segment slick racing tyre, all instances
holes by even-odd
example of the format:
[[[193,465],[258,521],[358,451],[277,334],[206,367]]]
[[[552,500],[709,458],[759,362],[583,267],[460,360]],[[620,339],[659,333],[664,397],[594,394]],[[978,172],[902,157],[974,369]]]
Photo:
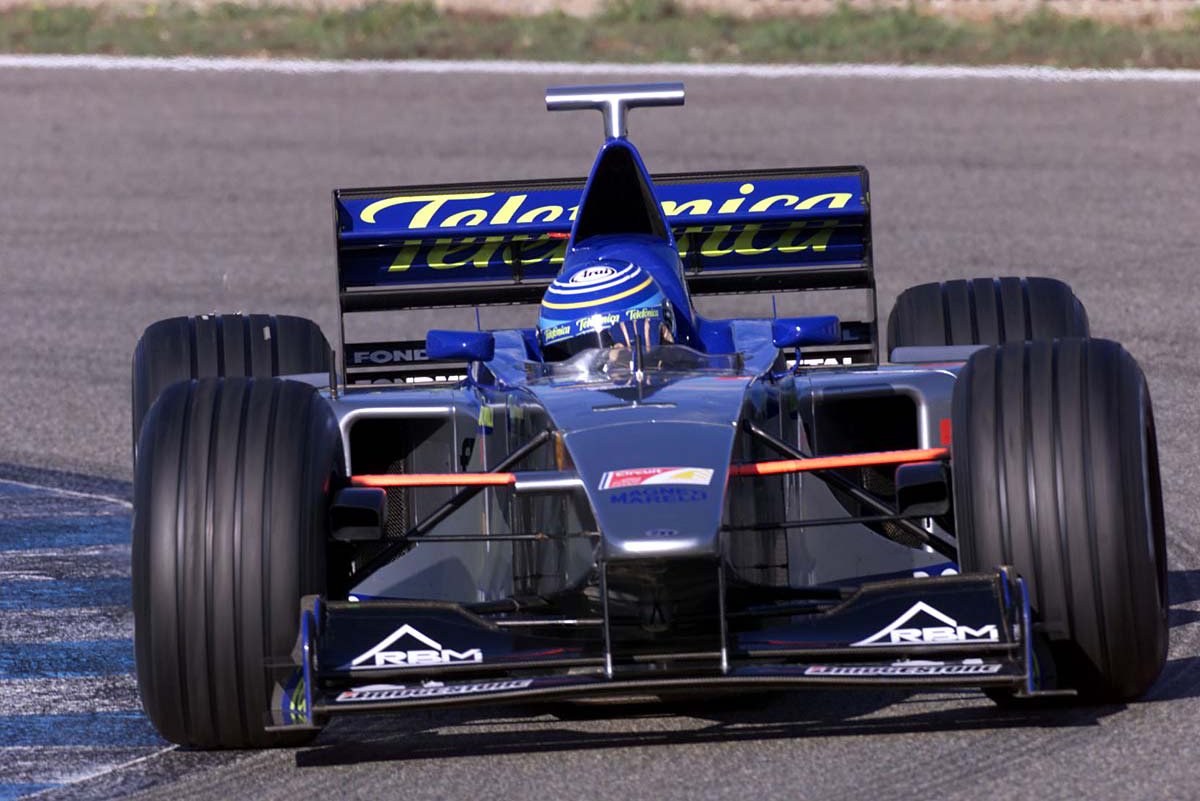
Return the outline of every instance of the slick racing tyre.
[[[166,387],[178,380],[217,377],[265,377],[330,372],[332,354],[329,344],[318,326],[310,320],[294,316],[253,314],[227,314],[172,318],[155,322],[144,331],[134,351],[132,370],[132,418],[135,449],[142,421],[153,402]]]
[[[312,386],[288,380],[236,378],[176,382],[166,389],[145,418],[136,470],[132,556],[137,680],[145,711],[163,737],[177,744],[203,748],[239,748],[297,744],[306,738],[264,732],[274,684],[267,671],[267,661],[287,662],[296,642],[301,596],[324,592],[329,482],[341,463],[338,429],[334,414]]]
[[[952,456],[956,532],[963,571],[988,571],[1011,564],[1029,585],[1036,630],[1051,655],[1059,687],[1078,689],[1082,700],[1105,703],[1135,699],[1152,685],[1164,665],[1168,642],[1164,519],[1152,405],[1144,375],[1132,356],[1117,343],[1096,339],[1068,339],[1051,342],[1016,343],[979,350],[967,362],[953,391]]]
[[[1067,284],[1054,279],[1006,277],[950,281],[917,285],[901,292],[889,317],[887,354],[903,346],[996,345],[1014,342],[1072,337],[1087,338],[1090,334],[1086,310]]]

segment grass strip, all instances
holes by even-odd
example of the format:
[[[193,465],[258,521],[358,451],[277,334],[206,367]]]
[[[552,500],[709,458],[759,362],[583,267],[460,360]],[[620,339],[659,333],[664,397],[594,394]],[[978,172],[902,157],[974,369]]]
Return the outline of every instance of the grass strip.
[[[844,6],[821,17],[741,18],[719,14],[684,13],[670,0],[614,0],[598,18],[578,19],[559,13],[522,17],[440,13],[428,3],[376,2],[344,10],[222,4],[201,8],[175,4],[86,7],[30,5],[0,11],[0,51],[15,53],[301,57],[324,59],[521,59],[593,62],[770,63],[1034,64],[1067,67],[1119,68],[1123,67],[1200,68],[1200,13],[1178,28],[1113,24],[1068,17],[1044,9],[1022,18],[970,22],[947,19],[912,8],[864,10]]]

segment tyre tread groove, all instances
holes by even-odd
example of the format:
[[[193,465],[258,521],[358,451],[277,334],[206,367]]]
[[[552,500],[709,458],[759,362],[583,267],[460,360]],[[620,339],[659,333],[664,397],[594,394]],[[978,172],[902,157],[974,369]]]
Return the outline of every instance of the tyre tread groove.
[[[187,319],[188,346],[187,351],[189,363],[189,372],[188,377],[195,379],[200,378],[200,371],[198,361],[198,341],[197,318],[191,317]]]
[[[1051,440],[1055,461],[1056,487],[1057,527],[1059,547],[1059,561],[1065,596],[1068,601],[1065,607],[1067,629],[1072,631],[1078,629],[1078,622],[1075,618],[1074,605],[1069,602],[1075,596],[1071,569],[1071,550],[1068,538],[1069,531],[1066,515],[1066,486],[1062,447],[1063,434],[1061,378],[1059,348],[1052,350],[1052,370],[1051,405],[1053,412],[1053,430]]]
[[[945,344],[954,344],[954,336],[951,323],[951,311],[949,295],[945,284],[942,283],[937,285],[941,301],[943,328],[944,332]],[[909,316],[914,319],[914,327],[917,314],[913,314]],[[917,337],[913,337],[914,341]]]
[[[244,604],[242,583],[244,579],[242,574],[243,528],[245,483],[246,439],[247,424],[252,393],[244,388],[241,395],[241,403],[238,420],[233,503],[232,517],[233,523],[233,541],[231,550],[235,557],[233,561],[233,608],[242,609]],[[233,615],[232,620],[235,632],[232,639],[233,653],[233,665],[237,695],[238,730],[244,741],[251,741],[251,735],[246,712],[247,701],[244,690],[245,680],[243,648],[244,628],[241,616]]]
[[[1103,587],[1103,567],[1098,548],[1099,543],[1095,507],[1094,477],[1092,471],[1084,469],[1083,474],[1084,495],[1083,514],[1086,524],[1091,587],[1097,619],[1098,651],[1105,663],[1104,667],[1111,673],[1113,656],[1109,650],[1106,635],[1106,614]],[[1092,379],[1090,348],[1081,347],[1082,403],[1080,418],[1083,430],[1083,462],[1085,466],[1093,464],[1092,443],[1089,434],[1092,429],[1091,399],[1088,390]]]
[[[1003,386],[1004,388],[1003,360],[999,358],[1000,352],[994,352],[991,367],[993,374],[993,399],[995,416],[994,423],[994,468],[998,477],[995,486],[999,516],[999,528],[1001,540],[1001,563],[1010,563],[1012,554],[1011,545],[1011,518],[1008,511],[1007,496],[1005,439],[1003,435],[1005,419]]]
[[[1001,278],[993,278],[991,282],[991,292],[993,301],[995,308],[995,316],[997,329],[996,334],[996,341],[999,343],[1004,343],[1008,341],[1006,335],[1006,326],[1003,301],[1002,297]]]
[[[260,582],[262,589],[262,620],[272,621],[272,586],[270,568],[272,537],[275,463],[274,457],[281,384],[272,381],[266,430],[266,441],[265,469],[263,478],[262,529],[265,533],[259,540],[260,556]],[[271,633],[265,625],[261,632],[260,646],[265,657],[271,655]]]
[[[270,331],[270,353],[271,375],[279,375],[279,362],[280,358],[279,345],[278,320],[277,315],[270,315],[267,319],[268,330]]]
[[[244,375],[251,376],[255,375],[256,364],[253,356],[252,335],[251,319],[250,315],[240,315],[240,322],[242,330],[243,344]]]
[[[1021,277],[1019,281],[1022,303],[1022,314],[1024,325],[1024,336],[1026,341],[1034,339],[1033,326],[1033,315],[1031,309],[1029,281],[1027,277]]]
[[[204,548],[202,564],[203,572],[203,599],[205,643],[205,658],[207,666],[207,693],[206,716],[214,734],[219,733],[220,729],[213,700],[219,690],[212,680],[216,674],[215,653],[215,616],[214,612],[215,592],[213,585],[215,580],[214,562],[215,558],[215,513],[217,484],[216,467],[218,462],[220,423],[223,384],[217,384],[214,391],[209,436],[207,460],[208,466],[205,479]]]
[[[977,305],[975,287],[975,281],[967,281],[966,286],[967,297],[966,312],[969,323],[969,330],[972,343],[976,343],[981,341],[977,311]]]
[[[1024,450],[1025,480],[1026,491],[1028,498],[1026,523],[1028,532],[1035,533],[1041,531],[1039,517],[1038,498],[1035,465],[1035,452],[1034,433],[1035,423],[1032,399],[1032,367],[1034,344],[1027,341],[1024,345],[1024,357],[1022,365],[1023,376],[1021,397],[1025,422],[1023,429],[1024,436],[1022,442]],[[1040,550],[1035,543],[1030,550],[1035,586],[1044,593],[1047,585],[1042,574],[1042,562]]]
[[[179,673],[179,688],[183,690],[189,686],[187,663],[185,650],[186,642],[181,633],[185,630],[184,614],[186,610],[183,595],[185,583],[181,577],[187,575],[185,560],[187,553],[184,540],[186,531],[185,519],[187,478],[189,461],[188,456],[189,449],[193,393],[188,392],[182,416],[181,443],[179,465],[177,472],[177,488],[175,537],[176,573],[174,584],[176,588],[174,609],[175,617],[174,635]],[[186,690],[177,693],[183,730],[190,731],[192,718]]]
[[[226,375],[226,345],[224,319],[224,315],[214,315],[214,326],[215,330],[214,334],[216,345],[215,351],[216,361],[216,374],[220,376]]]

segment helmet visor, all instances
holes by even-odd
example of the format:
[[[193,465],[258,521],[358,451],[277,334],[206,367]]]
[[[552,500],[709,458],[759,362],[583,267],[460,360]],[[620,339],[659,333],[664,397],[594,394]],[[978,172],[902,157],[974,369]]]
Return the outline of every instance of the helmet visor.
[[[673,335],[661,308],[641,308],[622,313],[617,320],[580,319],[574,326],[584,329],[574,335],[543,342],[542,347],[543,358],[547,361],[562,361],[590,348],[634,348],[636,341],[640,339],[643,350],[673,341]]]

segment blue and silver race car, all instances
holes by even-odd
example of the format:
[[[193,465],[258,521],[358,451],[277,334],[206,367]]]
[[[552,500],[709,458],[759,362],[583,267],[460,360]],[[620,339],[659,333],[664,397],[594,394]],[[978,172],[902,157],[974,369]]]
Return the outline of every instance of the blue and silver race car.
[[[1091,337],[1085,308],[1065,284],[1048,278],[988,278],[916,285],[900,295],[883,335],[877,330],[867,170],[847,167],[651,175],[626,133],[629,108],[683,103],[682,84],[551,88],[549,109],[601,109],[606,134],[588,178],[337,190],[334,194],[341,360],[309,319],[248,313],[172,318],[148,327],[132,359],[135,478],[133,573],[137,677],[146,713],[167,740],[196,747],[258,747],[304,743],[333,716],[442,705],[847,685],[981,688],[1001,704],[1023,704],[1051,695],[1105,703],[1138,697],[1157,679],[1168,649],[1164,525],[1154,422],[1146,378],[1119,344]],[[429,331],[423,341],[394,338],[403,320],[421,311],[527,306],[524,327]],[[758,317],[729,319],[707,312],[732,295],[740,308],[771,298]],[[817,299],[833,315],[778,310]]]

